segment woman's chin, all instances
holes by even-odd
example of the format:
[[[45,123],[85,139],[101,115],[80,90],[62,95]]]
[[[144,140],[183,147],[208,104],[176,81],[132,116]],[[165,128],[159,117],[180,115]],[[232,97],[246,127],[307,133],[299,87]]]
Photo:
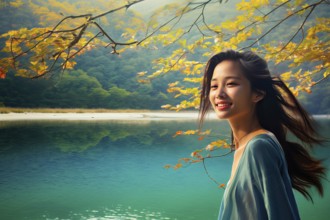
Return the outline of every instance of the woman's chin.
[[[228,119],[229,116],[227,112],[220,111],[222,112],[217,111],[215,112],[218,118],[221,119]]]

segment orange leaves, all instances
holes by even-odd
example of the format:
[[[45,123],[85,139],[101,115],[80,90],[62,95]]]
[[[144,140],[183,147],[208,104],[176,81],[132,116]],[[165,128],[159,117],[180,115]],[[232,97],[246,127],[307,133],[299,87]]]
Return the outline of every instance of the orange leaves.
[[[181,131],[177,131],[173,137],[175,137],[179,135],[181,135],[185,132]]]
[[[179,136],[182,135],[193,135],[198,133],[198,130],[191,130],[183,131],[179,130],[181,131],[177,131],[173,137]]]
[[[177,164],[172,168],[176,170],[177,169],[178,169],[182,167],[182,165],[183,164],[179,163]]]
[[[224,140],[219,139],[210,143],[205,147],[200,149],[194,150],[196,151],[191,152],[191,158],[180,158],[177,164],[172,166],[173,165],[165,165],[164,168],[169,169],[169,168],[178,169],[187,165],[203,162],[205,158],[212,158],[212,156],[209,152],[216,150],[214,149],[225,148],[223,149],[229,148],[229,144]],[[179,130],[172,136],[175,137],[185,135],[198,135],[198,140],[205,140],[203,139],[211,134],[211,130],[200,131],[198,130],[187,130],[185,131]]]
[[[0,79],[5,79],[6,77],[6,73],[4,69],[5,68],[0,67]]]
[[[229,145],[223,140],[219,140],[212,142],[204,148],[195,150],[191,153],[190,158],[180,158],[176,164],[172,165],[168,164],[163,167],[166,169],[174,168],[172,169],[177,170],[183,168],[196,163],[203,163],[203,166],[206,173],[211,180],[217,184],[218,188],[223,189],[225,188],[225,184],[219,184],[210,174],[207,169],[205,164],[205,160],[210,158],[217,157],[221,157],[227,155],[228,155],[229,151],[225,154],[212,156],[211,154],[206,152],[208,152],[213,151],[217,145],[222,144],[223,144],[222,148],[227,148]],[[201,135],[205,135],[204,138],[206,135],[210,135],[210,130],[207,130],[202,132],[198,132],[194,130],[189,130],[185,131],[177,131],[175,136],[180,135],[191,135],[196,134]]]
[[[313,93],[312,92],[310,87],[307,87],[303,88],[303,92],[304,90],[305,92],[311,94],[309,93]]]
[[[223,189],[225,188],[225,184],[221,183],[221,184],[217,182],[217,180],[212,177],[208,171],[206,167],[205,160],[208,159],[215,157],[221,157],[227,155],[232,151],[225,153],[226,154],[212,156],[209,152],[214,150],[218,145],[223,144],[222,148],[227,148],[230,146],[223,140],[217,140],[212,142],[204,148],[195,150],[191,153],[190,158],[180,158],[176,164],[172,165],[168,164],[164,166],[165,169],[169,169],[172,168],[173,170],[177,170],[181,168],[187,167],[187,166],[198,163],[202,163],[206,174],[214,183],[216,183],[219,189]],[[204,138],[205,136],[210,135],[211,131],[210,130],[202,131],[198,132],[197,130],[193,130],[181,131],[181,130],[176,132],[175,136],[182,135],[195,135],[197,134]]]
[[[188,158],[181,158],[179,159],[177,164],[173,165],[168,164],[163,167],[166,169],[174,168],[172,169],[176,170],[182,168],[191,164],[198,163],[202,162],[203,160],[203,158],[198,159]]]
[[[225,188],[225,184],[221,184],[217,187],[219,188],[223,188],[221,189]]]
[[[182,158],[179,160],[185,161],[183,162],[187,163],[191,161],[191,158]]]
[[[9,69],[15,68],[14,64],[13,59],[9,57],[10,58],[4,58],[0,59],[0,79],[5,79],[7,76],[7,72],[8,74]]]

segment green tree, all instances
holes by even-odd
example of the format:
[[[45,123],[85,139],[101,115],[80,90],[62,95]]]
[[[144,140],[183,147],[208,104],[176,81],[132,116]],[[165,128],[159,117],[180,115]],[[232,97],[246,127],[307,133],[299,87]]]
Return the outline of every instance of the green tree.
[[[103,89],[101,84],[97,81],[96,77],[88,76],[87,73],[81,70],[77,70],[75,71],[65,72],[59,82],[53,87],[48,90],[46,96],[53,102],[54,106],[63,107],[65,108],[78,107],[82,108],[101,107],[104,102],[106,102],[107,98],[109,95],[107,91]]]
[[[154,60],[156,71],[147,78],[140,80],[145,82],[154,77],[171,72],[180,72],[187,77],[183,79],[192,83],[200,83],[200,76],[206,60],[210,55],[226,48],[241,49],[249,48],[263,54],[270,62],[279,67],[286,67],[280,76],[289,83],[293,91],[298,95],[299,91],[310,92],[311,88],[329,77],[329,39],[327,34],[329,30],[329,19],[327,14],[328,2],[324,0],[315,0],[311,1],[301,0],[252,0],[248,2],[243,1],[236,4],[237,15],[230,17],[223,16],[228,20],[211,18],[212,13],[225,13],[224,9],[233,9],[234,2],[224,3],[218,0],[198,1],[185,1],[166,5],[156,10],[146,25],[141,16],[129,9],[144,0],[121,2],[113,1],[111,6],[105,1],[99,0],[93,3],[93,8],[90,3],[80,4],[76,2],[71,3],[53,0],[42,2],[33,1],[25,2],[17,0],[11,2],[11,7],[22,7],[31,8],[41,19],[40,28],[11,30],[1,36],[6,39],[6,45],[2,51],[10,55],[0,60],[1,68],[1,77],[5,77],[9,69],[14,68],[16,74],[31,77],[38,77],[45,76],[56,70],[74,68],[76,56],[101,45],[111,48],[113,54],[117,54],[133,47],[163,48],[163,46],[176,45],[169,56]],[[196,107],[198,94],[197,84],[193,87],[175,86],[169,89],[178,94],[190,96],[189,101],[185,100],[179,105],[171,108],[177,110]],[[28,57],[29,63],[27,69],[19,65],[19,61],[24,55]],[[109,10],[104,12],[101,6],[108,6]],[[106,28],[110,20],[116,24]],[[308,62],[308,68],[302,68]]]
[[[77,1],[65,2],[56,0],[48,1],[33,1],[25,2],[17,0],[10,2],[10,10],[17,8],[28,8],[40,18],[39,27],[11,30],[1,35],[6,41],[1,53],[8,55],[0,59],[0,77],[5,78],[9,70],[13,70],[16,75],[34,78],[49,76],[64,69],[72,69],[76,64],[77,56],[87,52],[98,46],[105,46],[112,54],[119,54],[125,51],[131,53],[142,48],[151,48],[165,52],[163,57],[156,57],[153,61],[153,72],[143,71],[138,73],[140,83],[148,83],[152,79],[170,73],[182,73],[181,77],[173,83],[169,83],[168,91],[181,99],[178,105],[165,105],[168,109],[178,110],[198,107],[199,87],[205,62],[210,55],[227,48],[240,49],[250,49],[261,54],[279,71],[279,74],[297,96],[302,91],[310,93],[313,87],[327,80],[329,75],[329,33],[330,21],[327,11],[329,5],[326,0],[273,0],[230,1],[226,3],[216,0],[198,1],[184,1],[164,5],[155,11],[151,16],[147,24],[143,21],[143,17],[130,8],[144,0],[126,1],[128,2],[98,0],[92,3],[88,2],[82,4]],[[108,79],[108,86],[103,80],[101,85],[110,88],[114,86],[121,87],[121,83],[129,78],[133,78],[117,74]],[[129,62],[125,65],[119,65],[114,58],[113,72],[135,73],[135,68]],[[106,78],[103,66],[91,68],[99,80]],[[128,91],[132,92],[149,88],[143,86]],[[225,13],[225,12],[237,10],[235,14]]]
[[[113,109],[119,108],[126,107],[127,109],[130,102],[131,102],[129,98],[129,97],[131,93],[128,91],[124,89],[116,87],[113,87],[109,89],[109,96],[107,100],[108,100],[107,102],[110,108],[115,108]]]

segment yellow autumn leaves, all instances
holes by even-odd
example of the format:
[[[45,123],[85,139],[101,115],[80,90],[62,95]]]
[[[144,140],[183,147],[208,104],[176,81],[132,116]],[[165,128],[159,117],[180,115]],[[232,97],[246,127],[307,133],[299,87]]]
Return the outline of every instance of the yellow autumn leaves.
[[[202,162],[206,158],[210,158],[213,156],[209,153],[217,149],[229,149],[230,147],[226,140],[222,139],[218,139],[216,140],[211,142],[205,147],[196,150],[191,153],[191,157],[189,158],[181,158],[179,159],[177,164],[173,165],[168,164],[163,167],[167,169],[171,168],[175,169],[175,170],[190,164]],[[179,130],[172,136],[174,137],[186,135],[197,135],[198,137],[197,139],[200,141],[204,140],[204,138],[209,137],[211,134],[211,130],[199,131],[201,130],[187,130],[185,131]]]
[[[200,23],[198,30],[202,33],[207,30],[213,30],[213,36],[204,34],[198,39],[188,40],[187,38],[178,40],[179,48],[173,51],[171,55],[155,60],[154,63],[155,72],[146,77],[155,77],[172,72],[179,72],[186,76],[183,81],[190,83],[188,87],[183,83],[169,84],[168,92],[173,93],[175,97],[186,96],[185,100],[175,106],[167,105],[162,106],[166,109],[174,110],[178,111],[186,108],[195,109],[199,106],[199,90],[205,65],[205,61],[214,54],[226,49],[250,49],[264,56],[274,68],[276,70],[271,72],[276,76],[280,76],[288,85],[295,95],[299,95],[300,91],[311,93],[313,87],[327,79],[330,71],[329,67],[330,63],[329,41],[330,21],[329,17],[321,17],[322,14],[315,18],[310,15],[315,13],[315,8],[326,7],[322,0],[317,2],[309,2],[305,0],[297,0],[293,1],[287,0],[267,1],[269,0],[255,0],[247,1],[243,0],[236,5],[236,9],[239,11],[238,15],[217,25],[213,24]],[[278,40],[272,36],[275,32],[283,33]],[[175,37],[169,33],[167,38]],[[195,56],[196,53],[200,55],[202,51],[202,56]],[[182,34],[183,29],[179,29]],[[289,27],[290,29],[282,29]]]

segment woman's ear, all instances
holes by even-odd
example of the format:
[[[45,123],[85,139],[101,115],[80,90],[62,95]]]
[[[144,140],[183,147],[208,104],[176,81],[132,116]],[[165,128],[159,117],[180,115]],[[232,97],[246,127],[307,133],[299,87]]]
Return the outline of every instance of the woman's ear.
[[[257,103],[257,102],[261,101],[265,96],[267,94],[263,91],[255,91],[253,95],[253,102]]]

